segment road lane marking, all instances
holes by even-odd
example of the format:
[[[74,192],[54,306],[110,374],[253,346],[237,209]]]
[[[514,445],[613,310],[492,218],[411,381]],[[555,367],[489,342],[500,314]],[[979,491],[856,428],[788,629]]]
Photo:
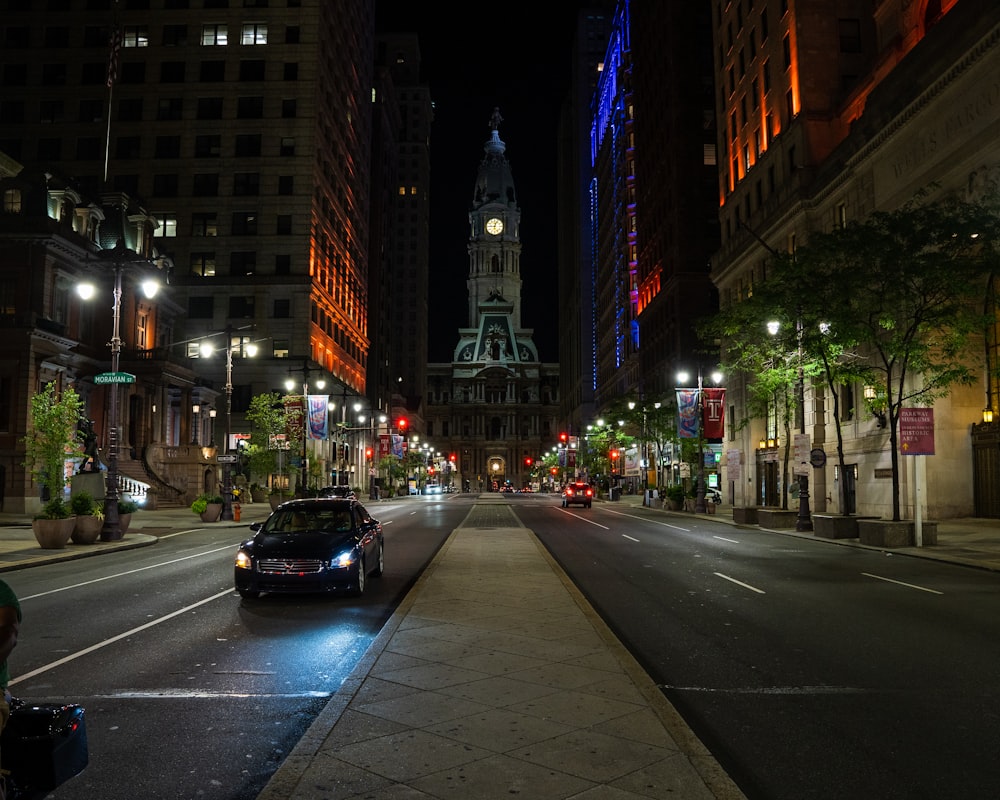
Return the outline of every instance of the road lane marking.
[[[622,538],[625,538],[629,540],[637,543],[641,541],[640,540],[622,533]]]
[[[900,581],[886,577],[863,572],[862,575],[878,580],[892,583],[925,592],[941,595],[943,595],[943,592],[925,587]]]
[[[717,535],[712,537],[714,538],[722,540],[727,542],[734,543],[740,543],[740,541]]]
[[[689,532],[692,530],[691,528],[675,525],[648,518],[622,512],[615,511],[610,509],[602,508],[602,512],[630,518],[680,531]]]
[[[605,530],[610,530],[610,528],[578,514],[575,514],[565,509],[560,508],[558,509],[561,513],[569,515],[593,525],[600,527]]]
[[[12,679],[9,685],[13,685],[36,676],[81,657],[89,654],[135,634],[153,627],[196,608],[225,596],[233,595],[234,589],[228,588],[223,591],[149,622],[98,643],[46,665]]]
[[[158,568],[192,559],[214,554],[219,552],[231,550],[238,545],[233,544],[196,554],[181,557],[168,561],[161,561],[154,564],[114,574],[40,593],[19,598],[21,602],[82,587],[144,571]]]
[[[719,572],[715,572],[714,574],[721,578],[734,583],[740,586],[760,594],[765,594],[766,592],[762,590]]]

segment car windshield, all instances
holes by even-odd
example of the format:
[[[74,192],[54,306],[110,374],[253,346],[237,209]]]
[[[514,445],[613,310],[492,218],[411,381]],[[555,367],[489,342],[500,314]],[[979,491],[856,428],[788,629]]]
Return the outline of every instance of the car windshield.
[[[265,524],[263,530],[270,533],[283,533],[305,531],[346,532],[352,528],[350,511],[344,509],[339,510],[290,510],[278,511],[272,514]]]

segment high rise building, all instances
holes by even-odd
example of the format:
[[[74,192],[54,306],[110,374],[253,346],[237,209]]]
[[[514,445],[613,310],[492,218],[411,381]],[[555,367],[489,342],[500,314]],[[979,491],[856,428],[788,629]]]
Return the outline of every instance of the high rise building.
[[[287,0],[236,4],[220,0],[150,0],[142,2],[51,0],[44,4],[4,2],[0,31],[0,149],[28,175],[54,175],[103,208],[142,209],[150,238],[125,244],[170,266],[170,286],[157,302],[170,309],[144,337],[124,331],[123,362],[152,356],[186,364],[195,378],[186,382],[167,370],[130,388],[121,421],[122,451],[137,454],[145,438],[149,464],[169,463],[171,449],[191,443],[190,430],[205,426],[201,438],[224,438],[234,450],[250,398],[271,389],[284,394],[283,380],[292,379],[294,393],[329,394],[332,402],[363,400],[367,406],[389,409],[389,384],[369,391],[373,342],[369,310],[371,249],[386,246],[370,236],[374,42],[373,0]],[[27,395],[39,388],[45,369],[32,369],[31,375],[7,373],[10,407],[24,407]],[[310,441],[306,452],[318,483],[327,483],[335,460],[331,441]],[[101,405],[93,380],[102,367],[95,364],[74,377],[81,394]],[[232,402],[231,435],[209,429],[208,419],[223,420],[227,393]],[[106,443],[110,422],[94,410],[99,436]],[[217,355],[206,359],[198,346],[214,343]],[[91,250],[114,246],[94,235]],[[113,226],[95,217],[94,226],[106,234]],[[203,469],[216,470],[214,460],[198,457]],[[247,356],[250,343],[260,345],[258,357]],[[234,356],[230,371],[220,350]]]

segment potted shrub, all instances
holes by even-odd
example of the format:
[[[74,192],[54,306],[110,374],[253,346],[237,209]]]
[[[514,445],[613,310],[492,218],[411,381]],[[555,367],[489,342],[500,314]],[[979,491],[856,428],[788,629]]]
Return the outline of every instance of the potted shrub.
[[[74,515],[62,496],[66,486],[66,462],[84,456],[79,428],[82,417],[83,402],[70,386],[58,392],[55,382],[49,382],[43,391],[32,396],[27,433],[23,439],[26,458],[24,463],[49,497],[42,510],[32,522],[33,531],[41,547],[48,549],[64,547],[71,537],[75,524]]]
[[[132,514],[139,510],[139,504],[132,500],[127,500],[119,498],[118,503],[119,524],[123,536],[126,532],[131,520]]]
[[[202,493],[194,500],[191,506],[192,511],[200,516],[203,522],[217,522],[222,512],[223,500],[221,496]]]
[[[73,542],[79,544],[92,544],[98,540],[104,523],[103,505],[95,500],[89,492],[81,491],[71,495],[70,507],[75,517],[75,524],[71,537]]]
[[[684,501],[684,487],[680,484],[674,484],[666,487],[664,491],[664,502],[670,510],[678,511],[682,508]]]

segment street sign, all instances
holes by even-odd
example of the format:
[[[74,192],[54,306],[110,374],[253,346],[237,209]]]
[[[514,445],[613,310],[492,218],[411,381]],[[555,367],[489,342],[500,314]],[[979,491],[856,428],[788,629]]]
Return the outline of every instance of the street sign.
[[[934,408],[900,408],[899,418],[900,450],[902,455],[935,455],[934,428]]]
[[[135,383],[135,375],[125,372],[110,372],[95,375],[95,385],[111,384]]]
[[[228,463],[232,464],[237,462],[238,458],[237,454],[221,454],[217,456],[217,463]]]
[[[827,461],[827,457],[825,451],[821,448],[813,448],[810,452],[810,464],[815,468],[821,468],[825,466]]]

